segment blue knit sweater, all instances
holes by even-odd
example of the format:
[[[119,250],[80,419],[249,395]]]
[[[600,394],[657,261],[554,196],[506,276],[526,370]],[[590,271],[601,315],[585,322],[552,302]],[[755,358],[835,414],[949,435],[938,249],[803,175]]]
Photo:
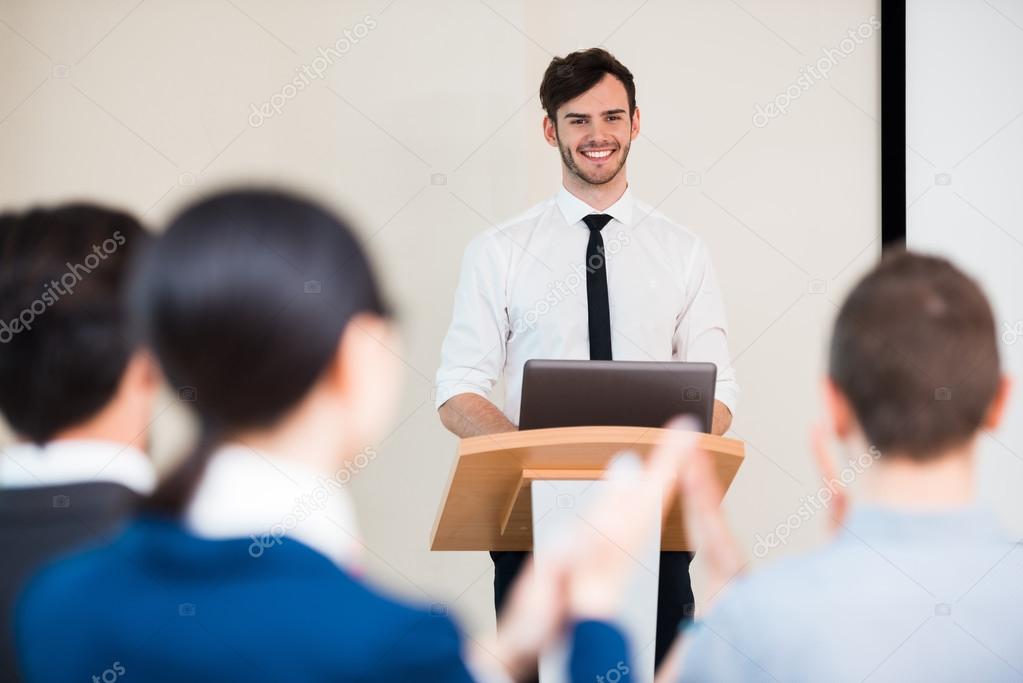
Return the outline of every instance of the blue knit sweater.
[[[112,542],[56,562],[34,579],[21,597],[16,616],[19,659],[23,674],[29,683],[59,683],[77,681],[171,683],[207,681],[259,683],[274,681],[417,681],[470,681],[462,656],[462,638],[443,607],[422,608],[401,603],[373,591],[309,547],[288,538],[254,558],[249,552],[251,539],[208,540],[195,537],[176,522],[143,517]],[[592,682],[612,669],[629,666],[625,643],[620,633],[607,624],[590,621],[574,625],[571,680]]]

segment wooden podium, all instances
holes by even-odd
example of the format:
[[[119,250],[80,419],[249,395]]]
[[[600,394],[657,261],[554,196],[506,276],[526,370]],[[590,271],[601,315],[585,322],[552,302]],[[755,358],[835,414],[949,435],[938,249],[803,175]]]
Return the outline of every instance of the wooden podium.
[[[660,440],[664,429],[643,427],[587,426],[517,431],[463,439],[433,531],[431,550],[487,551],[492,550],[533,550],[532,505],[529,486],[533,481],[600,480],[607,465],[616,454],[631,450],[644,457]],[[698,444],[711,455],[723,490],[727,490],[744,459],[744,444],[738,440],[701,433]],[[677,498],[672,504],[661,534],[661,550],[689,550]]]
[[[662,440],[666,430],[659,428],[608,426],[583,426],[519,431],[463,439],[432,534],[431,550],[534,550],[534,562],[541,568],[553,550],[565,541],[564,534],[604,533],[587,522],[587,514],[614,480],[601,480],[608,465],[616,455],[629,450],[644,457]],[[628,556],[638,564],[633,580],[625,587],[622,610],[615,619],[628,641],[632,655],[632,680],[653,682],[659,550],[691,550],[685,534],[678,496],[661,503],[669,508],[663,526],[660,518],[649,520],[652,531],[642,551]],[[733,439],[701,434],[697,444],[711,455],[723,492],[730,485],[744,458],[744,443]],[[541,683],[555,683],[565,680],[569,643],[554,643],[540,658],[539,674]]]

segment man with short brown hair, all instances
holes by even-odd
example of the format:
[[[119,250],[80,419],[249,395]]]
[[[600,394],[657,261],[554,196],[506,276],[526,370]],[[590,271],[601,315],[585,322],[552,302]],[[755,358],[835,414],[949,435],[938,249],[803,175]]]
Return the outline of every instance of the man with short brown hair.
[[[825,477],[814,501],[829,502],[838,530],[834,541],[816,552],[785,560],[746,578],[729,581],[740,561],[716,505],[697,505],[696,526],[705,530],[699,552],[711,561],[711,575],[728,586],[706,616],[685,633],[681,650],[682,681],[831,681],[844,680],[919,681],[1018,680],[1023,676],[1023,549],[1005,534],[989,510],[975,500],[976,449],[981,433],[999,426],[1010,385],[999,369],[996,326],[990,306],[976,283],[942,258],[895,252],[853,288],[835,322],[824,396],[830,426],[817,429],[816,449]],[[823,443],[833,435],[847,446],[848,462],[839,474]],[[856,481],[857,503],[846,517],[845,487]],[[714,483],[706,479],[688,491],[696,500]]]

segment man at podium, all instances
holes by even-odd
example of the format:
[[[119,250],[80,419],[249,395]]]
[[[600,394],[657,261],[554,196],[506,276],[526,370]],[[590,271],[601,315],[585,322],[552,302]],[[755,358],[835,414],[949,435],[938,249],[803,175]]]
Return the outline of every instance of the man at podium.
[[[470,242],[463,258],[451,324],[443,343],[441,365],[436,376],[436,402],[443,425],[461,438],[518,429],[523,366],[531,358],[711,362],[718,367],[711,432],[720,435],[730,426],[740,391],[728,355],[725,312],[707,248],[694,234],[633,197],[625,167],[631,143],[640,133],[640,116],[632,73],[604,49],[592,48],[552,59],[540,87],[544,138],[561,153],[562,185],[556,195],[508,222],[484,231]],[[689,574],[690,552],[663,552],[660,561],[655,662],[660,662],[694,603]],[[499,611],[527,552],[491,552],[495,565],[495,605]],[[505,389],[503,411],[488,399],[495,383],[503,378]]]

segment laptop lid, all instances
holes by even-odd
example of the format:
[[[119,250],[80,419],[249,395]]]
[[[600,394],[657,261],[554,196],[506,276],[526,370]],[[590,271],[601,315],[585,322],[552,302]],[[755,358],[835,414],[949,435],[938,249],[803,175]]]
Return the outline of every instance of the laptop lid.
[[[709,432],[712,422],[717,367],[712,363],[690,362],[558,360],[531,359],[524,366],[519,429],[532,429],[569,426],[606,425],[662,427],[670,418],[680,414],[695,416],[704,432]]]

